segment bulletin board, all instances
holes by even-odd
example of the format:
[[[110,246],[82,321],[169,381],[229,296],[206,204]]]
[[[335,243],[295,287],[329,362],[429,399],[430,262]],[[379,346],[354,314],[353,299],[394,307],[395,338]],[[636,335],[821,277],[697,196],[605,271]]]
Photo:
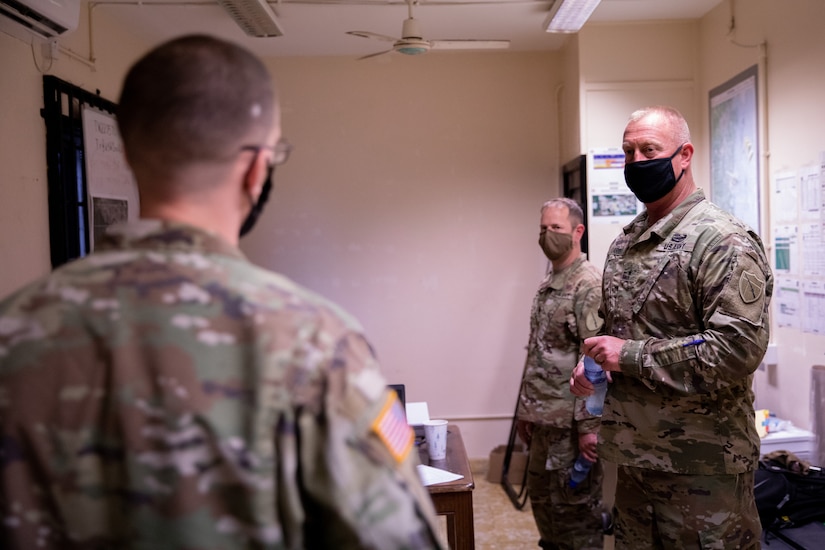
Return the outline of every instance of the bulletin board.
[[[101,156],[89,146],[84,138],[84,119],[90,117],[109,125],[114,118],[116,104],[100,96],[99,92],[91,92],[51,75],[43,75],[43,95],[44,105],[41,113],[46,127],[46,155],[48,194],[50,256],[52,268],[88,254],[93,246],[91,200],[89,171],[92,170],[92,190],[100,187],[99,183],[120,172],[119,168],[107,165],[106,157],[115,156],[115,151],[104,151],[118,146],[108,142],[104,137],[111,129],[102,127],[91,132],[100,134],[102,151],[108,153]],[[104,182],[103,190],[96,195],[106,199],[124,200],[119,190],[104,198],[110,190]],[[101,212],[121,209],[115,216],[121,218],[123,205],[101,204]],[[95,115],[87,114],[87,108],[94,108]]]

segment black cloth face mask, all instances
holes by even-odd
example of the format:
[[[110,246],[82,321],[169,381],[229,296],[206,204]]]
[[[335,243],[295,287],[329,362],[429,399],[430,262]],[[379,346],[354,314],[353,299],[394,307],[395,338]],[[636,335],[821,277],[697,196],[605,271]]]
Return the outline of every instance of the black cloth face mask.
[[[240,229],[240,237],[245,236],[254,227],[268,200],[273,184],[273,176],[275,165],[270,165],[268,169],[268,174],[257,201],[253,204]],[[249,201],[252,202],[251,196]]]
[[[672,190],[684,174],[684,169],[677,179],[672,168],[671,160],[681,152],[684,145],[680,145],[672,156],[665,158],[659,158],[625,164],[624,174],[627,185],[637,198],[644,203],[652,203],[662,198]]]

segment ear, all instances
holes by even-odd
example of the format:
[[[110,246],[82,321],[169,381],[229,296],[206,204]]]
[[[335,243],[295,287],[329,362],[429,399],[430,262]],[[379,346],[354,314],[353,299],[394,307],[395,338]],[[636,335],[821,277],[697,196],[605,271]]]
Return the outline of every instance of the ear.
[[[573,233],[576,241],[581,241],[582,238],[585,230],[585,226],[583,224],[579,224],[574,228]]]
[[[257,151],[253,161],[246,172],[243,179],[243,192],[256,200],[261,191],[268,171],[267,158],[263,151]]]
[[[679,156],[679,161],[683,168],[687,167],[691,161],[694,154],[694,145],[690,142],[686,142],[683,146]]]

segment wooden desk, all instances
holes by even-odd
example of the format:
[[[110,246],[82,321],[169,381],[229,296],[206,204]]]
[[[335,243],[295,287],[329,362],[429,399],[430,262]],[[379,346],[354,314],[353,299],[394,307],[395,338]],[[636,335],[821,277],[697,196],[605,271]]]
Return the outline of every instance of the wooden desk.
[[[446,470],[464,476],[455,481],[428,486],[437,514],[446,516],[448,544],[452,550],[474,550],[474,533],[472,492],[474,488],[474,482],[468,458],[458,426],[449,423],[447,437],[447,451],[445,460],[430,460],[427,451],[426,442],[419,447],[419,454],[421,463]]]

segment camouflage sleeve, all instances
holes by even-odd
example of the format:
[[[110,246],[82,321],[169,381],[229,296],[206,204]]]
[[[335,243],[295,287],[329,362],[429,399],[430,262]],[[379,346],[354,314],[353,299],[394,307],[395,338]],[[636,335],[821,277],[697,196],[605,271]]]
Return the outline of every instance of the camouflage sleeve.
[[[537,372],[539,368],[538,361],[538,352],[536,348],[536,335],[538,328],[538,323],[536,317],[536,299],[534,298],[530,316],[530,332],[526,349],[525,364],[522,371],[522,379],[519,391],[516,417],[520,420],[532,421],[533,420],[529,405],[527,402],[526,385],[529,381],[528,377],[533,373]]]
[[[694,261],[693,273],[687,275],[694,278],[693,295],[696,307],[701,309],[701,325],[694,334],[674,339],[651,339],[625,342],[619,362],[623,373],[645,379],[657,384],[665,384],[682,393],[701,393],[710,392],[738,383],[755,371],[765,353],[769,339],[769,304],[773,288],[773,277],[758,236],[731,232],[722,236]]]
[[[407,425],[402,407],[394,392],[387,390],[386,382],[379,372],[370,347],[360,335],[349,333],[338,342],[329,374],[323,412],[320,418],[308,411],[298,417],[299,470],[304,493],[304,543],[307,548],[342,548],[346,547],[416,549],[446,548],[437,535],[435,512],[428,492],[419,480],[416,468],[418,460],[412,429]]]
[[[580,342],[599,333],[603,326],[603,320],[599,315],[602,293],[600,279],[582,281],[576,296],[575,303],[575,312],[579,333]],[[574,419],[579,433],[598,433],[601,422],[601,416],[594,416],[587,412],[585,405],[586,398],[576,398],[574,406]]]

